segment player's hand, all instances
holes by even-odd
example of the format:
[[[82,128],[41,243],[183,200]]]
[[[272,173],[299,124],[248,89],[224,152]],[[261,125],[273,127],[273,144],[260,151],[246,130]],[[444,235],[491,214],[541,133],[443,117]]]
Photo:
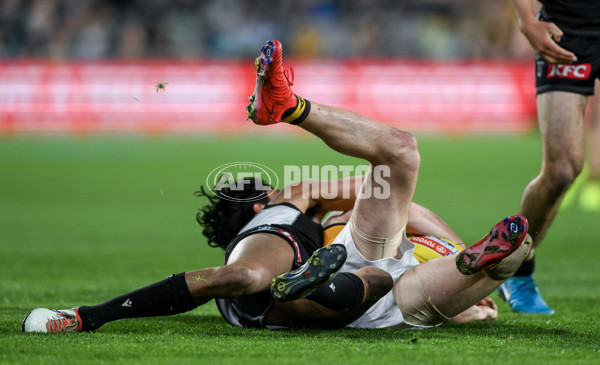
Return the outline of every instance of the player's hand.
[[[546,61],[552,64],[569,64],[578,60],[575,54],[559,46],[556,42],[560,41],[564,33],[554,23],[541,21],[535,20],[521,27],[521,31],[525,36],[536,52]]]
[[[486,297],[463,312],[452,318],[450,322],[457,323],[463,323],[477,321],[488,321],[497,320],[498,310],[496,303],[490,297]]]
[[[498,311],[498,307],[491,297],[487,297],[478,302],[475,306],[480,310],[481,320],[493,320],[497,319]]]

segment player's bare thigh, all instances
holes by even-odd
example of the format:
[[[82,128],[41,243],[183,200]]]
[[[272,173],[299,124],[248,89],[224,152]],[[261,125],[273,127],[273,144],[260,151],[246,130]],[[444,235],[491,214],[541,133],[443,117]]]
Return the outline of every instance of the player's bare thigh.
[[[587,97],[583,95],[573,93],[558,91],[552,91],[537,95],[539,127],[542,138],[543,154],[543,159],[545,164],[551,164],[562,160],[562,163],[567,162],[582,162],[584,157],[585,149],[584,119]]]
[[[257,233],[249,236],[241,240],[234,249],[228,259],[227,264],[240,266],[248,269],[247,273],[250,277],[252,287],[250,291],[255,292],[268,289],[273,278],[292,269],[294,258],[294,251],[288,242],[277,235],[264,233]]]
[[[415,150],[411,152],[407,162],[389,166],[371,166],[368,173],[365,177],[363,189],[360,193],[354,207],[350,224],[353,239],[359,252],[368,260],[375,260],[387,257],[393,257],[397,255],[397,249],[402,240],[408,219],[408,212],[415,190],[418,172],[419,158],[415,145]],[[379,185],[384,193],[380,195],[376,194],[375,190]]]

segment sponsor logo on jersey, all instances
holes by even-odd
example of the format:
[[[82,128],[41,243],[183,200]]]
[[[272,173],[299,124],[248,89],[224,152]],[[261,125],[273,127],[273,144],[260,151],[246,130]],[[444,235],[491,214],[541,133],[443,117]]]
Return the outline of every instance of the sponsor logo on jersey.
[[[446,247],[442,244],[429,237],[421,236],[416,236],[409,239],[413,242],[429,248],[437,252],[441,255],[444,256],[452,254],[452,251]]]
[[[570,65],[564,64],[552,64],[548,66],[547,78],[558,78],[587,80],[591,72],[591,64],[587,63],[585,64]]]

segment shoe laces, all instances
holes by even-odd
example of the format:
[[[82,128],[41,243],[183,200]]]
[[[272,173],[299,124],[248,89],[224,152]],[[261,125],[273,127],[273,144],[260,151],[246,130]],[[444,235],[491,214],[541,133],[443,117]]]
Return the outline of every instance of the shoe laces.
[[[62,313],[58,312],[57,311],[57,315],[62,317],[61,318],[49,319],[46,325],[47,331],[55,333],[63,332],[67,332],[77,327],[77,322],[73,318],[69,317]]]

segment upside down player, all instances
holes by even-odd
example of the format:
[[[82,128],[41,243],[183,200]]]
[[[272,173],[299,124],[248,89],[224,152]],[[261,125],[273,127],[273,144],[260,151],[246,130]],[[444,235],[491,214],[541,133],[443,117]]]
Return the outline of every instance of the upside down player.
[[[487,236],[457,255],[447,256],[419,264],[413,256],[414,244],[406,238],[408,214],[416,185],[420,159],[416,139],[411,134],[386,125],[382,125],[356,113],[311,102],[292,93],[293,69],[284,71],[282,61],[282,47],[278,41],[268,41],[256,61],[257,83],[247,109],[249,116],[256,124],[267,125],[283,122],[297,125],[320,138],[331,148],[341,153],[367,160],[371,165],[363,183],[365,187],[358,195],[349,222],[336,238],[334,243],[344,245],[348,253],[348,258],[341,271],[345,272],[371,266],[378,267],[390,273],[394,281],[393,289],[349,326],[367,328],[377,328],[399,326],[432,327],[443,323],[472,306],[493,291],[518,268],[530,247],[530,240],[526,240],[528,224],[523,216],[508,217],[495,225]],[[366,187],[375,185],[374,171],[381,165],[390,169],[384,178],[390,188],[386,199],[379,199],[373,194],[368,194]],[[273,283],[272,292],[275,297],[285,300],[285,286],[299,279],[298,273],[280,275]]]

